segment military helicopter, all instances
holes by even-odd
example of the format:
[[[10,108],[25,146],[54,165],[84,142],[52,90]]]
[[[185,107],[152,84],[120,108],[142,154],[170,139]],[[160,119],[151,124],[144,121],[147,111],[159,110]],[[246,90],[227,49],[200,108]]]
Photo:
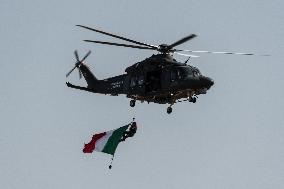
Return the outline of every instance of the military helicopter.
[[[130,98],[130,106],[134,108],[136,101],[163,104],[169,104],[167,111],[169,115],[172,111],[172,106],[176,103],[186,101],[196,103],[198,95],[206,93],[215,82],[210,78],[202,75],[198,68],[192,66],[187,64],[188,60],[199,56],[180,53],[181,52],[203,53],[224,54],[251,55],[255,55],[252,53],[215,52],[209,51],[199,51],[176,49],[175,47],[195,38],[198,35],[191,34],[169,45],[165,44],[157,45],[152,45],[127,38],[100,30],[81,25],[76,25],[76,26],[99,33],[119,39],[132,43],[132,44],[117,43],[104,41],[84,40],[85,42],[141,49],[158,51],[158,54],[154,54],[150,57],[145,59],[130,66],[125,69],[125,74],[101,80],[97,79],[84,62],[86,58],[90,55],[91,51],[89,51],[81,60],[76,49],[74,53],[76,60],[75,66],[66,74],[66,78],[77,68],[79,71],[79,76],[80,78],[84,77],[87,83],[87,87],[77,86],[66,81],[67,86],[76,89],[83,90],[95,93],[105,94],[116,96],[123,94],[128,98]],[[189,57],[186,61],[182,63],[173,58],[173,54]]]

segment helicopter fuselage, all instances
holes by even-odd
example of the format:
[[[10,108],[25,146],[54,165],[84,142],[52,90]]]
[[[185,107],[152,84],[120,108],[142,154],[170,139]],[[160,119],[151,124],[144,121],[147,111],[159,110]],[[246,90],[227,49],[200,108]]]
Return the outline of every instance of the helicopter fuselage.
[[[80,77],[83,75],[88,84],[87,88],[73,85],[67,82],[67,86],[96,93],[115,95],[125,94],[127,97],[132,99],[130,102],[130,106],[134,107],[136,100],[151,102],[162,104],[167,103],[171,105],[167,108],[167,113],[171,114],[172,110],[171,106],[175,103],[181,101],[180,99],[184,98],[189,101],[195,103],[197,95],[201,94],[205,94],[214,83],[211,78],[203,76],[197,68],[186,64],[190,57],[199,57],[199,56],[187,54],[188,53],[208,53],[213,54],[246,55],[250,56],[256,54],[252,53],[236,52],[212,51],[177,49],[176,47],[198,36],[195,34],[190,34],[170,44],[153,45],[135,40],[87,26],[79,25],[75,25],[81,28],[108,36],[125,41],[128,43],[113,42],[97,40],[84,40],[85,42],[138,49],[151,50],[158,51],[159,53],[134,64],[125,70],[126,74],[124,74],[102,80],[97,79],[83,62],[88,57],[91,52],[90,51],[80,60],[76,49],[74,53],[77,62],[75,65],[66,75],[67,78],[77,67],[79,70]],[[189,57],[185,63],[180,63],[173,58],[173,54]],[[263,56],[270,56],[268,55],[260,55]],[[185,54],[181,52],[187,52]]]
[[[86,80],[88,84],[87,88],[77,86],[67,83],[67,86],[96,93],[107,94],[115,96],[123,94],[132,99],[141,101],[152,102],[162,104],[173,104],[178,100],[182,98],[191,99],[194,95],[205,94],[208,89],[214,84],[213,80],[207,77],[201,75],[200,71],[195,67],[178,62],[169,55],[164,55],[158,54],[133,65],[126,69],[127,74],[124,74],[98,81],[86,65],[82,64],[79,68]]]

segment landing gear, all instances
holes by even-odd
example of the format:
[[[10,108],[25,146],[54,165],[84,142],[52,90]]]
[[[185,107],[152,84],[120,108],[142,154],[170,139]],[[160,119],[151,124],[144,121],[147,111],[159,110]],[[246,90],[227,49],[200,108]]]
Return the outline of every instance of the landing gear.
[[[171,106],[167,108],[167,113],[170,114],[172,113],[172,107]]]
[[[190,97],[189,100],[189,102],[196,103],[197,99],[196,97]]]
[[[131,100],[130,102],[130,106],[133,107],[135,106],[135,102],[137,102],[135,100]]]

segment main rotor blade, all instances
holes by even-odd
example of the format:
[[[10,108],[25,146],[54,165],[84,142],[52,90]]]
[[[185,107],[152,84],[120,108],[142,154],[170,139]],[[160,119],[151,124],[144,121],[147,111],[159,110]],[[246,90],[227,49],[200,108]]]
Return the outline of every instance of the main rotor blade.
[[[103,44],[118,46],[129,47],[131,48],[144,49],[156,50],[156,47],[146,47],[134,45],[123,44],[119,43],[108,42],[102,41],[86,40],[83,41],[88,42]]]
[[[80,62],[82,62],[90,55],[91,51],[88,51],[88,52],[83,58]]]
[[[223,54],[238,55],[250,55],[265,56],[269,56],[271,55],[265,54],[258,54],[252,53],[236,52],[223,52],[207,51],[200,51],[188,50],[184,50],[174,49],[174,51],[185,52],[201,53],[205,53],[218,54]]]
[[[189,40],[193,39],[194,38],[198,36],[196,34],[192,34],[179,40],[168,46],[170,50],[171,49],[174,47],[186,42]]]
[[[173,53],[183,56],[195,58],[197,58],[201,56],[193,55],[186,54],[175,52]]]
[[[152,45],[144,43],[130,39],[124,37],[109,33],[96,29],[81,25],[75,25],[79,27],[80,27],[93,31],[106,35],[116,38],[127,41],[133,43],[140,45],[147,46],[147,47],[158,48],[157,46]]]
[[[75,70],[76,66],[70,70],[66,75],[67,78],[74,70]]]
[[[81,61],[79,59],[78,51],[76,49],[74,52],[76,60],[77,62]]]

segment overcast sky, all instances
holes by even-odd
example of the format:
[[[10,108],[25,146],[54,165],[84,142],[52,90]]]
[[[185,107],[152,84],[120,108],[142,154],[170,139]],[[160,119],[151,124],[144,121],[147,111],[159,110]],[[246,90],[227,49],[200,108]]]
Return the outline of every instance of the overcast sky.
[[[1,0],[0,7],[1,26],[0,101],[1,120],[0,129],[0,187],[7,189],[117,188],[158,189],[186,188],[203,189],[277,189],[284,188],[284,122],[283,118],[284,92],[284,58],[283,54],[284,44],[284,4],[283,0],[219,0],[215,1],[203,0],[181,0],[168,2],[160,0],[126,1],[97,1],[87,0],[75,1],[61,0],[37,1]],[[201,95],[196,104],[182,103],[174,105],[172,114],[168,115],[166,111],[167,105],[139,103],[133,109],[129,105],[129,100],[125,96],[113,97],[74,90],[67,87],[65,75],[75,64],[73,52],[77,48],[82,57],[89,49],[92,53],[86,62],[99,79],[122,74],[125,68],[150,56],[156,52],[84,43],[83,39],[101,40],[121,42],[118,40],[76,27],[79,24],[95,27],[140,41],[156,45],[163,43],[171,43],[193,32],[199,36],[193,40],[178,47],[183,49],[267,53],[270,57],[251,56],[215,55],[200,54],[200,58],[191,60],[190,64],[198,67],[203,74],[214,79],[215,84],[206,95]],[[114,129],[130,122],[135,116],[139,127],[136,136],[119,145],[112,170],[107,169],[111,156],[102,153],[82,154],[83,144],[89,141],[94,133]],[[67,80],[75,84],[86,85],[83,79],[79,81],[75,71]],[[184,57],[177,56],[178,61],[185,61]]]

